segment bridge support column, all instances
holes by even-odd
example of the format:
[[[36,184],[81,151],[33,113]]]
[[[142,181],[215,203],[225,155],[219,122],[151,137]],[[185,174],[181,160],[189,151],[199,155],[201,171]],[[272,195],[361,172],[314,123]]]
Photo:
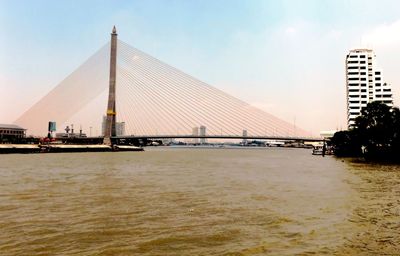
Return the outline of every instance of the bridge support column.
[[[116,136],[116,65],[117,59],[116,61],[117,53],[117,33],[114,25],[111,35],[111,43],[110,66],[109,90],[108,104],[106,115],[106,124],[104,138],[103,143],[107,145],[112,145],[111,138],[112,136]]]

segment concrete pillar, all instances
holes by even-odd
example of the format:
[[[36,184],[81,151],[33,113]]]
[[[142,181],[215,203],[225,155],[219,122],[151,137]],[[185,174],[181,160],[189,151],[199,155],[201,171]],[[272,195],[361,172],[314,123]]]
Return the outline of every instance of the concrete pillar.
[[[109,92],[107,112],[106,113],[107,118],[106,119],[106,124],[104,138],[104,144],[111,145],[111,137],[116,135],[116,79],[117,45],[117,33],[114,25],[111,35],[111,43],[110,66],[109,90]]]

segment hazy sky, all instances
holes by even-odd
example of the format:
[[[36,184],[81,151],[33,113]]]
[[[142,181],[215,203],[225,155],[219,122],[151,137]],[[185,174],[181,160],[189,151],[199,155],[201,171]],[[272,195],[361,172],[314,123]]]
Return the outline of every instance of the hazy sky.
[[[395,105],[400,104],[400,76],[398,61],[400,57],[400,1],[342,1],[338,0],[326,1],[321,0],[309,1],[260,1],[252,0],[232,1],[166,1],[44,1],[0,0],[0,86],[0,123],[12,123],[23,112],[43,96],[109,40],[109,35],[113,24],[117,26],[120,39],[210,84],[289,122],[293,123],[317,135],[319,131],[346,127],[346,115],[344,61],[349,48],[369,47],[375,50],[379,67],[383,69],[384,79],[393,86]]]

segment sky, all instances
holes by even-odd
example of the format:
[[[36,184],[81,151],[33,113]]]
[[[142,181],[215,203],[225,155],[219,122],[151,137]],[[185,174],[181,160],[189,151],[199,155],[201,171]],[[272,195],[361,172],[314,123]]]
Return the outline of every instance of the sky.
[[[0,123],[12,123],[25,111],[47,93],[101,47],[108,42],[112,26],[116,25],[121,40],[199,79],[316,135],[323,130],[346,129],[345,55],[353,48],[367,47],[375,50],[379,67],[383,69],[384,80],[393,86],[395,106],[400,104],[400,74],[397,63],[400,58],[400,2],[387,0],[371,1],[360,0],[354,1],[335,0],[247,1],[224,0],[196,1],[151,0],[145,1],[82,1],[0,0],[0,28],[3,34],[0,38]]]

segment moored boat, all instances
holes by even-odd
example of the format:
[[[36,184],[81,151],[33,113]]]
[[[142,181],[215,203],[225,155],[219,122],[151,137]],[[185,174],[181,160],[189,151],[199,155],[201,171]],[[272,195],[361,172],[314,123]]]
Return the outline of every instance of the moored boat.
[[[37,153],[41,152],[41,148],[36,144],[0,144],[0,154],[20,153]]]

